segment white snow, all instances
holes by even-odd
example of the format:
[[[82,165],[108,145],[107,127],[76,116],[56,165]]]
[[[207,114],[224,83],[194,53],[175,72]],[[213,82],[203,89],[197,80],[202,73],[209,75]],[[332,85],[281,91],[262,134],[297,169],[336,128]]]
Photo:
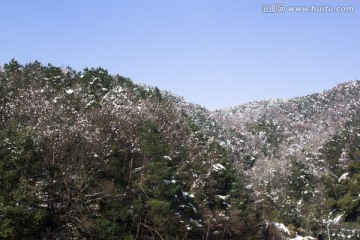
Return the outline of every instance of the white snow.
[[[306,237],[299,236],[294,237],[296,238],[288,238],[288,240],[314,240],[316,239],[310,236],[304,236]]]
[[[225,195],[217,195],[217,197],[223,200],[226,200],[229,196],[230,195],[223,196]]]
[[[343,215],[342,213],[341,215],[339,215],[335,218],[329,221],[333,224],[338,224],[340,221]]]
[[[171,160],[171,157],[167,156],[165,156],[163,157],[167,160]]]
[[[275,227],[281,230],[283,232],[290,235],[290,233],[288,229],[285,225],[281,223],[276,223],[275,221],[274,225],[277,226]]]
[[[123,92],[123,88],[120,86],[116,89],[117,93],[122,93]]]
[[[346,179],[349,174],[348,172],[346,173],[345,173],[339,178],[338,183],[342,182],[341,181]]]
[[[214,171],[217,171],[225,169],[225,168],[222,164],[218,163],[216,164],[215,164],[212,166]]]
[[[94,103],[96,103],[96,101],[94,100],[90,100],[86,105],[85,107],[88,108],[89,107]]]
[[[65,90],[67,94],[71,94],[74,93],[74,90],[70,89],[66,89],[68,90]]]

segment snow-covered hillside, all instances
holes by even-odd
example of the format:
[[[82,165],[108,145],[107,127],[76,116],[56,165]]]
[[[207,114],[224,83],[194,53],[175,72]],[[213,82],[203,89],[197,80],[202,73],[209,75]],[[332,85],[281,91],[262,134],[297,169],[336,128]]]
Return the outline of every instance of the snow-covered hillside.
[[[188,102],[183,98],[155,87],[136,84],[127,78],[110,74],[103,68],[92,68],[77,72],[69,68],[61,68],[36,62],[22,65],[13,59],[0,70],[0,239],[119,239],[207,239],[276,239],[324,236],[331,234],[332,238],[346,235],[353,239],[359,237],[360,194],[360,82],[356,81],[343,84],[324,92],[287,100],[264,100],[215,111]]]

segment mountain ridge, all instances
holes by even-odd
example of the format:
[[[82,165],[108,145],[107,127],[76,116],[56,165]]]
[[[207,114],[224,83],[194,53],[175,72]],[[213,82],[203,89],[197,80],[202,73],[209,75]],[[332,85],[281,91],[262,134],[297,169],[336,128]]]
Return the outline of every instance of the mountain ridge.
[[[68,68],[61,68],[36,62],[21,65],[14,59],[0,70],[0,216],[5,220],[0,223],[0,238],[23,238],[116,239],[120,236],[125,239],[274,239],[293,238],[297,235],[325,235],[331,230],[332,236],[340,239],[345,233],[356,239],[360,233],[356,230],[359,223],[360,201],[356,193],[360,190],[356,184],[360,179],[360,160],[359,81],[339,85],[331,90],[292,99],[253,102],[222,110],[210,111],[199,105],[189,103],[183,98],[151,86],[139,85],[119,75],[110,75],[104,68],[91,68],[78,72]]]

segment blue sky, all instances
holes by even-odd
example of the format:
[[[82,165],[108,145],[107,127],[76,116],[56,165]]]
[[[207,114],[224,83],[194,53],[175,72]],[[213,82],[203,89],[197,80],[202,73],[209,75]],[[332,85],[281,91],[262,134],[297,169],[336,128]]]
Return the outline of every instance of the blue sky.
[[[294,1],[290,0],[259,0],[255,1],[227,0],[101,0],[68,0],[56,1],[34,0],[0,0],[0,63],[4,64],[14,58],[23,64],[36,60],[45,64],[49,63],[59,66],[69,66],[79,71],[86,67],[102,67],[108,69],[110,73],[129,77],[135,82],[157,86],[161,89],[170,91],[190,101],[212,109],[224,108],[255,100],[274,98],[290,98],[329,89],[339,83],[352,80],[360,79],[360,1],[356,0],[325,1],[315,0]],[[262,7],[277,3],[288,6],[353,6],[355,11],[346,13],[328,12],[297,13],[286,11],[282,13],[262,13]]]

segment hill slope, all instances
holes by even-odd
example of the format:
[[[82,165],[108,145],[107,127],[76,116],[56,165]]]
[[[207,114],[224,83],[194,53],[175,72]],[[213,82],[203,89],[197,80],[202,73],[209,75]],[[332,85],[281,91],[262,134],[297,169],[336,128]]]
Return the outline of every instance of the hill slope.
[[[227,144],[239,165],[243,166],[251,180],[255,193],[257,201],[264,203],[264,214],[266,219],[273,219],[302,228],[313,229],[322,222],[330,223],[332,218],[339,216],[346,221],[357,221],[357,226],[360,226],[360,199],[356,192],[356,187],[340,186],[338,192],[329,197],[330,188],[335,187],[326,184],[331,178],[332,183],[341,182],[346,173],[350,173],[349,182],[356,184],[359,172],[358,166],[359,162],[358,151],[360,147],[358,140],[359,130],[360,84],[359,80],[342,84],[330,90],[319,93],[287,100],[274,100],[253,102],[222,110],[215,111],[211,115],[215,118],[218,125],[228,130],[233,143],[244,143],[242,144]],[[346,201],[340,200],[345,196],[350,196]],[[351,205],[350,209],[346,204]]]
[[[43,66],[38,61],[23,66],[14,60],[4,66],[0,73],[0,217],[0,238],[11,239],[76,239],[80,238],[95,239],[153,239],[204,238],[255,237],[262,234],[264,223],[253,207],[253,201],[242,172],[235,172],[228,160],[226,150],[212,138],[206,135],[183,109],[193,106],[184,102],[177,104],[181,99],[151,87],[137,85],[123,77],[110,75],[102,68],[92,69],[76,72],[69,68],[59,68],[51,65]],[[258,221],[257,228],[252,226]]]
[[[280,239],[285,236],[326,234],[328,230],[340,237],[359,225],[360,200],[358,195],[360,126],[359,115],[359,82],[346,83],[326,92],[288,100],[260,101],[212,112],[200,106],[189,103],[182,98],[154,87],[137,85],[127,78],[111,75],[103,68],[85,69],[81,72],[49,65],[45,67],[38,62],[21,65],[13,59],[0,70],[0,214],[0,238],[23,239],[51,239],[55,238],[78,239],[160,239]],[[353,230],[350,235],[355,239],[360,233]]]

